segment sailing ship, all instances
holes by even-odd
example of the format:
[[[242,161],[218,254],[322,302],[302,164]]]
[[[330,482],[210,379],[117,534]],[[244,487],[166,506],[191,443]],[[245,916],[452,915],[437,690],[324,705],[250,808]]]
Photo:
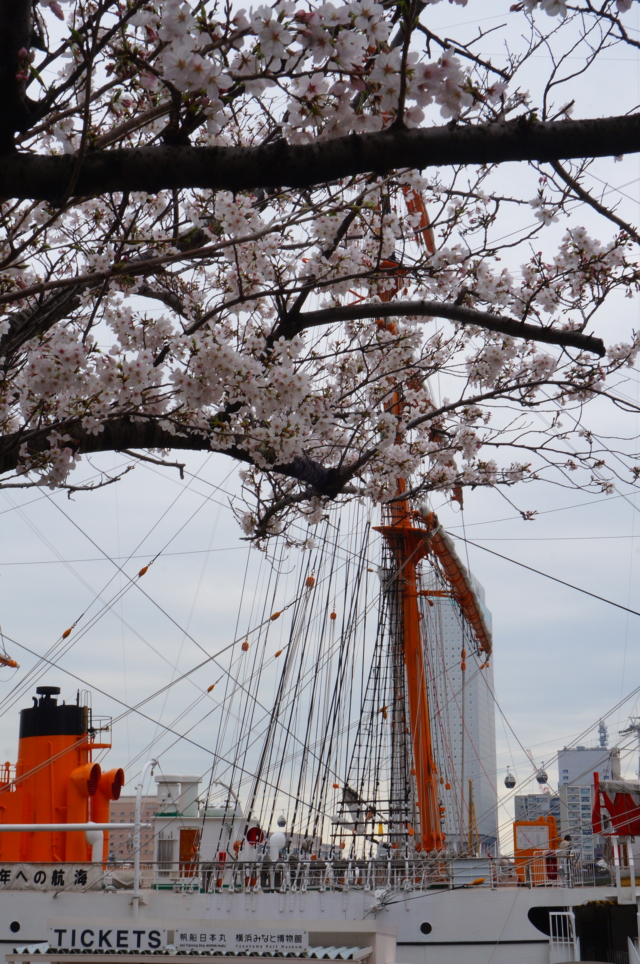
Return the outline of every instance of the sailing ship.
[[[462,670],[490,677],[491,631],[475,582],[432,512],[402,496],[387,506],[377,527],[362,509],[345,542],[329,520],[315,549],[307,552],[291,597],[281,610],[261,612],[252,630],[234,644],[224,692],[218,697],[218,740],[209,774],[165,774],[151,759],[138,785],[135,820],[126,824],[109,820],[126,778],[121,767],[104,768],[95,759],[111,747],[112,722],[94,717],[86,694],[78,693],[73,703],[59,703],[58,687],[39,686],[32,706],[21,709],[18,763],[4,766],[0,790],[0,939],[11,960],[60,960],[72,952],[89,961],[102,954],[229,955],[238,960],[258,954],[421,964],[541,962],[580,959],[580,943],[596,914],[606,913],[629,946],[619,953],[636,953],[637,907],[631,840],[640,787],[621,780],[598,786],[598,819],[611,838],[611,874],[602,876],[561,847],[553,817],[514,825],[515,854],[502,859],[478,834],[472,799],[451,759],[430,650],[443,600],[457,615],[465,640],[460,656]],[[155,768],[158,797],[150,828],[153,855],[141,853],[143,777]],[[113,861],[115,832],[131,839],[130,861]],[[282,627],[276,651],[274,627]]]
[[[496,844],[479,831],[473,784],[465,772],[465,695],[446,685],[447,661],[434,643],[442,636],[443,603],[458,623],[462,645],[457,657],[462,688],[471,676],[491,688],[492,631],[476,584],[431,508],[414,502],[403,480],[378,521],[363,506],[351,506],[346,536],[327,518],[297,569],[297,583],[284,604],[275,602],[276,575],[261,600],[253,596],[248,630],[214,657],[199,665],[222,667],[220,680],[202,689],[201,699],[216,700],[207,712],[215,738],[208,774],[165,774],[153,758],[141,769],[133,822],[112,818],[126,776],[119,766],[103,769],[104,753],[111,748],[112,721],[94,717],[88,693],[59,704],[59,687],[39,685],[32,706],[21,709],[17,764],[5,764],[0,775],[0,938],[9,962],[45,959],[55,964],[71,952],[88,961],[121,952],[141,961],[158,954],[168,964],[182,955],[230,956],[238,962],[257,955],[356,960],[371,964],[532,964],[579,959],[603,921],[617,934],[616,961],[637,962],[637,907],[631,836],[640,787],[622,782],[598,787],[598,819],[611,839],[609,875],[562,848],[554,817],[515,822],[513,855],[501,858]],[[154,771],[158,794],[149,827],[142,826],[142,795],[145,776]],[[407,193],[408,210],[420,214],[419,243],[433,247],[427,214],[418,195]],[[131,843],[128,861],[114,859],[114,849],[124,836]],[[143,832],[152,841],[150,853],[143,852]],[[457,756],[452,731],[463,736]],[[395,395],[390,405],[400,412],[401,398]]]

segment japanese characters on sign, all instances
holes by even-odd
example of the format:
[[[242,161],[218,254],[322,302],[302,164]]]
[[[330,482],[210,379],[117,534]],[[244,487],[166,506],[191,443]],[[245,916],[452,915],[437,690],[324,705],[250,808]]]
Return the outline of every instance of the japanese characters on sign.
[[[230,951],[235,953],[256,951],[291,952],[299,952],[308,950],[308,932],[295,928],[284,929],[281,924],[267,928],[254,929],[250,927],[240,929],[239,924],[214,927],[210,922],[206,930],[190,925],[174,930],[171,942],[172,931],[168,931],[168,939],[178,950],[211,950]]]
[[[38,890],[49,891],[53,890],[82,891],[98,883],[102,877],[101,867],[90,864],[64,864],[58,865],[47,863],[42,864],[26,863],[0,863],[0,890]]]
[[[270,931],[257,931],[245,930],[234,934],[236,951],[294,951],[299,952],[309,950],[308,932],[297,929],[289,930],[283,930],[281,925]]]

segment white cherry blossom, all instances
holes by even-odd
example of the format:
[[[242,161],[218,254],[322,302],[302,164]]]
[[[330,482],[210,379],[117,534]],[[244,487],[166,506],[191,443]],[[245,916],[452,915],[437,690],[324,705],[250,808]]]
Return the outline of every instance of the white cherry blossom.
[[[604,491],[611,481],[595,482],[591,469],[603,454],[582,425],[587,402],[610,398],[640,349],[638,334],[608,340],[605,355],[493,330],[486,318],[578,335],[597,328],[616,294],[636,296],[640,282],[636,238],[616,222],[603,220],[600,234],[576,210],[576,198],[549,165],[521,166],[522,182],[510,194],[497,167],[390,170],[383,160],[378,171],[322,177],[294,189],[272,176],[268,187],[114,192],[90,197],[68,197],[4,204],[0,296],[8,297],[0,315],[0,424],[17,457],[7,479],[58,487],[78,474],[80,437],[98,440],[126,424],[154,426],[168,447],[176,439],[244,461],[243,487],[252,505],[238,514],[245,533],[258,539],[283,529],[291,513],[300,511],[312,526],[335,498],[393,499],[400,476],[411,476],[416,492],[449,494],[461,487],[513,485],[547,471],[563,476],[569,432],[541,428],[529,414],[540,411],[553,423],[560,410],[575,416],[582,484]],[[523,89],[521,66],[533,52],[531,44],[508,56],[470,54],[463,31],[449,42],[428,33],[435,0],[428,0],[407,37],[401,9],[370,0],[263,4],[248,8],[161,0],[137,7],[99,10],[86,0],[65,3],[71,31],[46,74],[58,78],[46,124],[19,133],[18,150],[43,156],[168,144],[177,158],[185,147],[265,148],[274,157],[295,145],[372,132],[437,127],[442,131],[550,116],[539,89]],[[598,25],[615,32],[616,17],[631,10],[632,0],[605,0],[602,15],[579,0],[580,18],[564,0],[524,0],[510,15],[523,38],[530,26],[574,51],[575,31]],[[411,313],[407,305],[424,301],[472,312],[485,323]],[[90,66],[81,39],[86,18],[95,14],[103,44]],[[367,305],[367,317],[311,323],[316,311],[336,311],[347,305]],[[34,97],[38,56],[25,48],[18,79]],[[340,493],[316,485],[314,474],[336,472],[355,466]],[[378,305],[395,298],[406,306],[396,317],[378,317]],[[63,12],[55,0],[43,0],[41,12],[49,24]],[[529,226],[513,240],[513,212]],[[552,106],[564,118],[572,109],[569,97]],[[561,454],[540,455],[549,439]],[[619,463],[634,469],[628,452],[619,452]],[[448,13],[454,18],[467,3],[457,0]],[[576,164],[572,176],[589,180]]]

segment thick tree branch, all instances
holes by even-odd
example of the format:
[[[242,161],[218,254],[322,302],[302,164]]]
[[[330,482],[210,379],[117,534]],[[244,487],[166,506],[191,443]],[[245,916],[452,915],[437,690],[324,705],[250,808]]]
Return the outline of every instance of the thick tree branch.
[[[163,427],[154,418],[142,419],[138,415],[134,421],[127,416],[121,416],[103,423],[101,432],[94,434],[82,428],[79,423],[68,423],[56,426],[57,430],[70,436],[69,446],[78,454],[91,454],[112,451],[163,449],[199,451],[211,451],[210,435],[206,430],[181,428],[174,434]],[[267,465],[266,469],[297,480],[311,487],[316,494],[334,498],[352,477],[349,465],[341,470],[325,466],[306,457],[297,457],[288,463]],[[22,445],[26,443],[29,456],[34,459],[51,451],[49,437],[52,431],[52,425],[35,432],[18,432],[0,438],[0,476],[17,469]],[[220,451],[236,460],[251,465],[257,464],[251,454],[237,446],[231,446]]]
[[[31,124],[36,105],[26,94],[26,81],[29,76],[29,68],[28,59],[21,60],[19,51],[23,50],[28,51],[31,45],[32,33],[32,0],[0,0],[0,102],[3,106],[0,110],[0,152],[6,152],[12,148],[14,131],[24,131]]]
[[[97,283],[90,284],[86,282],[53,292],[32,308],[15,312],[5,317],[9,324],[9,331],[0,338],[0,358],[5,358],[5,365],[9,365],[12,357],[31,339],[48,331],[59,321],[67,317],[81,305],[81,294],[86,288],[99,286],[99,278]],[[182,317],[188,318],[184,303],[178,295],[163,286],[153,287],[146,281],[137,288],[137,295],[161,301]]]
[[[89,151],[83,159],[74,191],[80,196],[98,195],[107,192],[138,191],[153,193],[167,189],[192,188],[238,190],[279,187],[306,187],[367,172],[382,174],[395,169],[432,167],[446,165],[479,165],[518,161],[553,161],[561,159],[619,155],[640,152],[640,114],[608,118],[543,122],[524,117],[517,120],[465,127],[452,125],[425,129],[390,129],[382,132],[319,140],[303,145],[290,145],[284,139],[252,148],[206,147],[171,145]],[[0,197],[54,200],[61,197],[77,163],[74,155],[47,156],[14,152],[4,156],[0,171]]]
[[[445,318],[466,325],[472,325],[507,335],[591,352],[601,357],[605,355],[606,349],[601,339],[575,331],[543,327],[464,307],[432,301],[394,301],[387,303],[370,303],[341,306],[300,314],[296,320],[297,330],[351,320],[408,316],[413,317],[425,316]]]
[[[183,300],[175,293],[164,287],[153,287],[147,282],[137,287],[137,294],[144,297],[160,301],[170,308],[183,318],[188,318],[185,306]]]
[[[115,142],[127,134],[136,131],[164,115],[169,113],[171,107],[171,103],[162,103],[145,112],[134,116],[125,122],[109,131],[97,138],[93,145],[94,149],[102,149]]]

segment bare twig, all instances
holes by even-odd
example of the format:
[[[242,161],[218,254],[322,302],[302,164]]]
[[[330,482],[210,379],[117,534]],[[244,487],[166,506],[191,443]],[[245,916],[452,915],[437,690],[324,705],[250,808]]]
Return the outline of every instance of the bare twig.
[[[147,455],[145,455],[126,449],[119,449],[118,451],[138,460],[144,461],[156,465],[164,467],[174,467],[178,469],[182,481],[184,478],[184,471],[186,463],[170,462],[159,459],[155,459]]]
[[[556,172],[578,197],[603,216],[617,225],[639,244],[640,242],[640,236],[635,228],[608,208],[603,205],[580,185],[578,181],[569,174],[569,173],[559,161],[554,161],[550,164]]]

